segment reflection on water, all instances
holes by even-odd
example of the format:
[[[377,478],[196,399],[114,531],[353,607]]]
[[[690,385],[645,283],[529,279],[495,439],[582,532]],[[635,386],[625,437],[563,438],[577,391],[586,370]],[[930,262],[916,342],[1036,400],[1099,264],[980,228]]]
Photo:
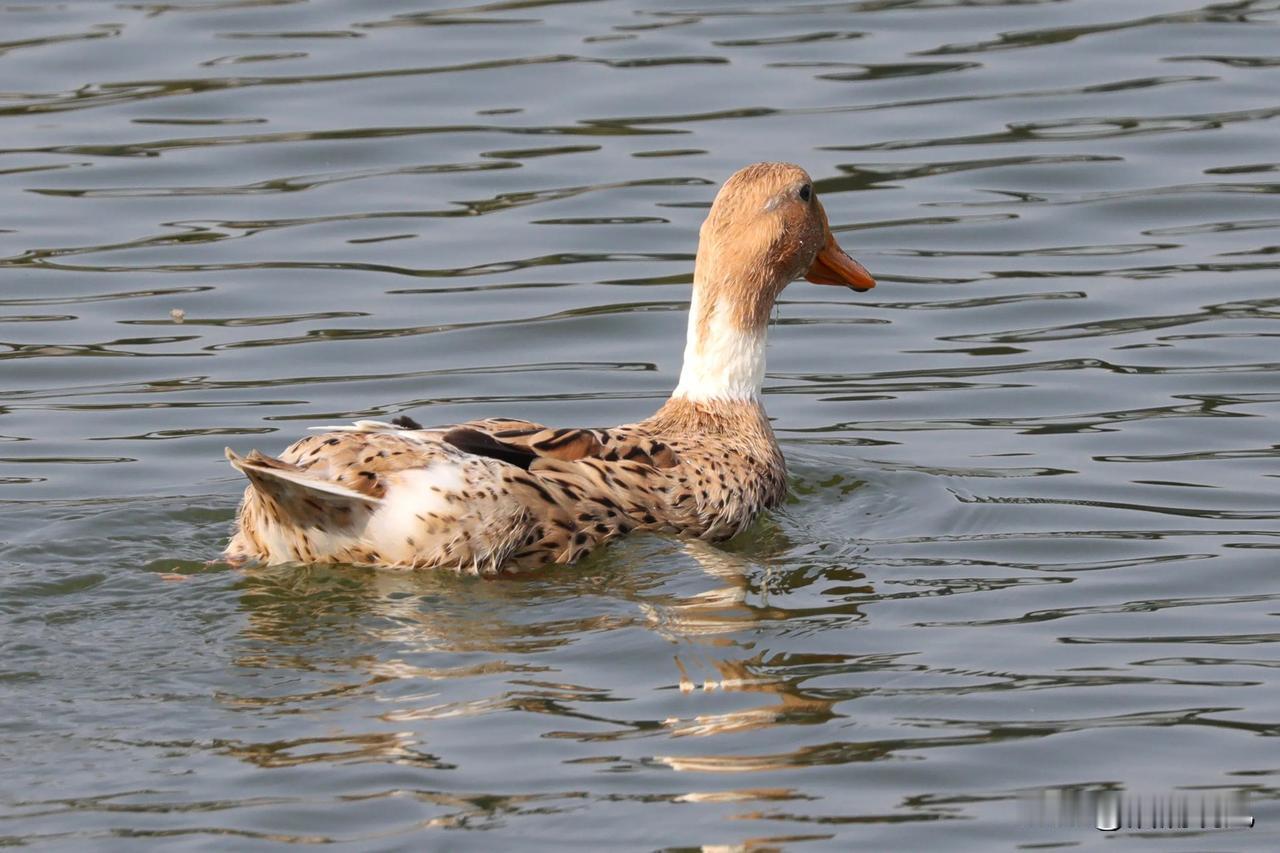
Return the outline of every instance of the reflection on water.
[[[766,655],[730,635],[806,615],[768,604],[771,589],[786,594],[785,580],[768,569],[754,581],[768,550],[750,560],[697,541],[678,546],[704,573],[709,585],[687,594],[662,592],[659,578],[609,573],[546,579],[552,586],[531,591],[527,583],[470,584],[458,577],[325,566],[262,569],[248,573],[236,585],[247,620],[243,633],[244,652],[232,663],[248,671],[312,670],[318,656],[329,669],[334,645],[359,646],[371,642],[398,650],[394,656],[344,655],[345,678],[314,690],[266,695],[220,695],[227,708],[289,714],[335,710],[351,700],[389,703],[376,719],[415,728],[428,721],[516,712],[549,715],[587,724],[587,730],[552,729],[542,736],[596,744],[664,734],[672,736],[705,736],[793,724],[821,724],[837,716],[832,707],[851,693],[807,690],[803,682],[826,675],[879,668],[889,662],[842,654]],[[593,687],[554,680],[556,668],[507,660],[557,651],[595,633],[649,629],[676,649],[663,677],[682,694],[721,692],[739,695],[750,704],[732,711],[655,720],[620,718],[608,712],[611,705],[631,699],[610,687]],[[335,737],[304,737],[283,741],[217,744],[219,751],[265,767],[385,758],[393,761],[449,768],[439,757],[420,750],[411,730]],[[789,756],[758,758],[653,756],[674,769],[764,769],[794,766]],[[583,616],[527,622],[529,605],[542,598],[561,603],[579,602],[597,595],[606,595],[610,606]],[[445,703],[434,683],[458,684],[466,679],[499,680],[504,690],[498,694]],[[444,657],[480,658],[469,665],[423,666],[411,661]],[[856,606],[825,608],[824,616],[862,618]],[[492,614],[482,623],[473,618],[477,606]],[[874,595],[870,586],[858,586],[858,595]],[[595,710],[574,710],[585,703]]]
[[[593,846],[615,849],[992,849],[1090,844],[1093,829],[1023,825],[1015,802],[1028,791],[1093,790],[1163,794],[1206,788],[1248,794],[1258,827],[1219,838],[1201,833],[1123,836],[1143,849],[1275,849],[1275,620],[1277,356],[1276,3],[1271,0],[720,2],[366,2],[187,1],[0,5],[0,273],[0,619],[0,750],[9,783],[0,804],[0,844],[133,849],[143,838],[224,848],[334,842],[360,849]],[[797,160],[812,172],[834,228],[883,284],[865,297],[791,287],[775,316],[765,401],[791,463],[793,500],[724,548],[640,536],[574,569],[504,582],[303,565],[241,573],[217,562],[239,489],[221,447],[279,449],[309,424],[406,413],[433,423],[504,414],[560,425],[620,423],[650,414],[675,384],[697,230],[716,186],[745,161]]]

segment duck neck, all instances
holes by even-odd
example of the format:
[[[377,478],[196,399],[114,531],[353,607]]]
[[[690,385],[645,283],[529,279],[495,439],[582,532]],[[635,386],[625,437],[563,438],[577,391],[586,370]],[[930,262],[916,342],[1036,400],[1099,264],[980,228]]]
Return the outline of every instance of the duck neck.
[[[715,298],[716,292],[704,282],[695,280],[689,318],[687,338],[679,384],[671,396],[697,403],[726,402],[759,402],[764,377],[767,322],[743,322],[743,312],[733,310],[733,306]]]

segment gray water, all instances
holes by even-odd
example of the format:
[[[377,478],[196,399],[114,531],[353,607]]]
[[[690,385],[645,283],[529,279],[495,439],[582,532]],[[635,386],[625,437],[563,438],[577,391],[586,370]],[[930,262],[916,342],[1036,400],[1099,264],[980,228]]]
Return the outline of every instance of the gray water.
[[[329,842],[341,849],[998,850],[1111,843],[1138,850],[1278,850],[1280,447],[1280,4],[1272,0],[932,0],[427,3],[264,0],[96,1],[0,5],[0,843],[56,849],[264,849]],[[841,241],[881,282],[864,296],[797,283],[787,291],[771,334],[765,401],[790,462],[793,499],[723,549],[637,536],[577,566],[506,581],[304,565],[240,571],[218,562],[241,486],[221,448],[280,450],[309,426],[406,413],[431,424],[500,414],[558,425],[608,425],[647,416],[676,384],[697,228],[719,182],[744,163],[793,160],[811,171]],[[1028,819],[1021,805],[1107,790],[1130,796],[1240,794],[1259,823],[1253,830],[1101,832]]]

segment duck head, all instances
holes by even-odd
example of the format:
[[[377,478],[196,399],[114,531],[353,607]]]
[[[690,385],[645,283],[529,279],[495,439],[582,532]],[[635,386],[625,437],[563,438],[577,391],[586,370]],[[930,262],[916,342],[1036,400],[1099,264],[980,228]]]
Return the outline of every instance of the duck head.
[[[722,185],[701,228],[684,364],[675,395],[695,400],[746,400],[758,398],[764,375],[764,347],[769,315],[780,293],[791,282],[802,277],[816,284],[845,286],[862,293],[876,285],[868,271],[839,248],[808,173],[796,165],[783,163],[757,163],[739,170]]]

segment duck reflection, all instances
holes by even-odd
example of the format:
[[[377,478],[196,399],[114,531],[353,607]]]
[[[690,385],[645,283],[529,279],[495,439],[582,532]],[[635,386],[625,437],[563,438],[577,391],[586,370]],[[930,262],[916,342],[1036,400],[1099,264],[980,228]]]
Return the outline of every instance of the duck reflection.
[[[260,742],[229,740],[219,742],[215,750],[221,754],[237,758],[262,768],[273,769],[321,763],[353,763],[363,761],[385,761],[435,769],[452,769],[456,766],[443,761],[436,756],[416,749],[413,738],[405,733],[364,733],[324,737],[295,738]]]
[[[804,689],[805,671],[843,664],[847,656],[834,654],[771,655],[764,651],[742,658],[723,652],[748,650],[754,643],[742,640],[740,634],[765,622],[787,620],[796,612],[769,604],[770,590],[788,592],[787,579],[777,577],[778,570],[768,563],[763,565],[700,541],[683,542],[684,551],[710,576],[723,585],[660,607],[647,607],[657,631],[690,648],[675,658],[681,692],[762,694],[763,704],[732,711],[671,718],[664,722],[673,736],[703,736],[745,731],[781,724],[819,724],[838,716],[832,707],[846,695],[834,696]],[[846,609],[845,616],[862,617],[856,606]],[[690,664],[701,670],[701,680],[690,674]],[[706,654],[710,648],[725,650],[720,654]],[[677,759],[659,759],[673,766]]]
[[[847,655],[773,652],[757,648],[761,625],[812,627],[815,613],[847,622],[863,619],[858,603],[811,594],[803,588],[831,575],[831,566],[799,566],[793,547],[776,528],[741,546],[750,556],[702,543],[652,537],[592,559],[573,572],[562,570],[508,580],[483,580],[441,573],[392,571],[334,565],[273,567],[245,572],[239,583],[241,606],[247,618],[236,663],[246,675],[245,690],[221,695],[224,704],[263,717],[309,721],[324,730],[295,730],[269,743],[223,744],[224,752],[267,767],[314,762],[378,760],[449,768],[445,758],[421,748],[440,720],[515,712],[555,717],[559,725],[530,735],[591,743],[650,737],[704,737],[781,725],[820,724],[839,716],[833,707],[849,693],[806,688],[804,683],[848,665]],[[708,702],[723,708],[726,693],[746,698],[750,707],[699,714]],[[679,769],[706,769],[710,758],[657,758]],[[617,710],[655,705],[666,711],[640,720],[620,716]],[[845,591],[864,579],[860,572],[841,568]],[[809,608],[778,606],[798,592]],[[787,767],[786,756],[759,760]],[[659,666],[671,672],[664,684]]]
[[[627,599],[644,593],[622,570],[593,573],[546,572],[513,578],[479,579],[444,572],[402,571],[330,564],[271,567],[246,571],[241,582],[241,603],[249,620],[243,635],[262,651],[302,647],[320,655],[338,639],[348,643],[353,639],[376,644],[383,653],[390,649],[406,653],[529,653],[550,650],[571,642],[574,637],[628,623],[625,617],[591,608],[568,614],[561,605],[569,601],[606,597]],[[440,678],[458,674],[454,668],[426,668],[413,668],[415,677]],[[536,620],[550,609],[557,618]]]
[[[520,590],[513,584],[472,582],[451,575],[384,571],[337,565],[307,565],[263,568],[244,572],[239,582],[240,606],[247,616],[234,662],[242,678],[218,697],[224,706],[252,714],[268,739],[218,741],[218,751],[263,767],[363,762],[381,762],[442,769],[455,767],[424,747],[429,731],[413,721],[502,710],[504,696],[445,700],[436,684],[510,679],[513,673],[535,673],[549,668],[518,659],[557,646],[569,632],[590,630],[599,620],[588,616],[575,625],[522,624],[503,617]]]

